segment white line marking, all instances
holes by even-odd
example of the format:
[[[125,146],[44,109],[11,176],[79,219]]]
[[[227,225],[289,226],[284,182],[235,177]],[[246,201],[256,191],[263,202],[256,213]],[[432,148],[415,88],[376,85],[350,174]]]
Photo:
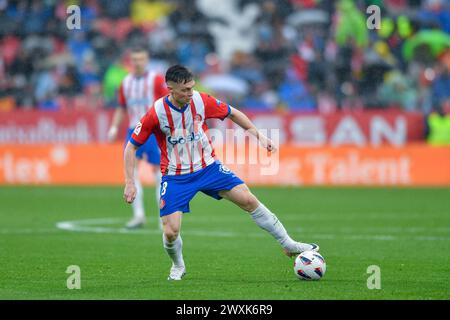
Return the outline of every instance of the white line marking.
[[[60,231],[53,228],[51,229],[43,229],[45,228],[39,229],[26,228],[24,229],[0,229],[0,234],[4,235],[11,234],[16,234],[20,235],[25,234],[43,234],[59,232]]]
[[[320,232],[315,232],[311,230],[297,228],[293,230],[312,239],[330,239],[382,241],[416,240],[425,241],[450,241],[450,236],[439,236],[419,235],[411,237],[409,236],[402,236],[391,234],[360,234],[352,232],[352,228],[337,228],[335,232],[326,233]],[[118,218],[102,218],[100,219],[90,219],[58,222],[55,226],[59,229],[67,231],[76,232],[108,233],[131,234],[152,234],[156,235],[161,234],[161,230],[145,229],[130,230],[123,227],[106,227],[101,225],[123,224],[125,220]],[[265,232],[241,233],[243,232],[204,230],[189,229],[183,231],[183,234],[204,237],[218,237],[227,238],[234,237],[255,238],[267,236]],[[430,229],[422,228],[391,228],[387,227],[386,230],[382,228],[372,228],[373,231],[393,231],[397,233],[405,231],[410,233],[414,230],[417,231],[421,230],[426,231]]]

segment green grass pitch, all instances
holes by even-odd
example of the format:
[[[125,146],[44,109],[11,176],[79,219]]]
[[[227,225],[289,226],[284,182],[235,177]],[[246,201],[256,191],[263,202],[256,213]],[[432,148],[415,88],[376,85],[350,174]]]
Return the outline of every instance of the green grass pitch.
[[[131,215],[131,208],[122,201],[122,187],[0,187],[0,299],[263,299],[450,299],[450,188],[252,188],[253,192],[278,216],[292,237],[305,242],[317,242],[327,263],[327,272],[321,281],[300,281],[293,274],[293,260],[283,255],[277,242],[264,231],[258,228],[247,214],[225,200],[217,201],[199,193],[191,203],[191,213],[184,215],[182,227],[187,274],[183,281],[171,282],[166,280],[170,265],[169,259],[162,247],[161,235],[157,227],[157,211],[152,188],[146,188],[148,223],[145,228],[134,232],[127,232],[121,228]],[[66,270],[72,264],[81,268],[81,289],[69,290],[66,285],[69,275]],[[381,275],[381,289],[368,289],[367,282],[371,274],[366,272],[370,265],[380,266]]]

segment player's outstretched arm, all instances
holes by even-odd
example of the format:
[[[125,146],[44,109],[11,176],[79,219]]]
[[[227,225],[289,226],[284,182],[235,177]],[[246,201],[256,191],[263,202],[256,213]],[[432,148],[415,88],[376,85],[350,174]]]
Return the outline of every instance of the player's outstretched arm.
[[[136,190],[134,178],[135,165],[136,161],[136,151],[138,147],[133,144],[128,142],[124,151],[124,161],[125,179],[124,200],[128,203],[132,203],[136,196]]]
[[[227,117],[231,120],[245,130],[249,132],[256,137],[259,141],[262,147],[266,148],[269,152],[275,152],[276,148],[274,144],[271,139],[267,138],[265,135],[258,131],[256,127],[246,115],[242,112],[230,106],[231,110],[230,115]]]

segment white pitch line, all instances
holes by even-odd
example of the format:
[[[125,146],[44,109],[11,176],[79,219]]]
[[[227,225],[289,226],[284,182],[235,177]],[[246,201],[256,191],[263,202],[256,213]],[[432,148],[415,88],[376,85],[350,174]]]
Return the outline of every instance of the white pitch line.
[[[43,234],[59,232],[59,231],[53,228],[54,229],[43,229],[45,228],[40,229],[26,228],[18,229],[12,228],[14,229],[0,229],[0,234],[5,235],[12,234],[10,235],[16,234],[20,235],[29,234]]]
[[[135,230],[131,230],[122,227],[118,228],[110,227],[105,227],[91,226],[93,225],[102,223],[105,224],[112,224],[124,221],[121,219],[110,219],[104,218],[106,219],[79,220],[81,221],[65,221],[59,222],[55,225],[58,229],[75,232],[111,233],[132,234],[161,234],[161,230],[139,229]],[[224,237],[233,237],[242,236],[242,234],[233,232],[223,231],[216,231],[194,230],[190,230],[183,232],[190,235],[201,236]],[[254,234],[251,236],[255,237],[262,236],[259,234]],[[89,222],[93,222],[90,227]]]
[[[131,234],[161,234],[160,230],[141,229],[135,230],[131,230],[121,227],[106,227],[97,225],[109,225],[124,222],[119,218],[103,218],[101,219],[90,219],[58,222],[55,226],[59,229],[74,232],[108,233]],[[450,241],[450,237],[440,236],[435,236],[423,235],[411,237],[402,237],[390,234],[362,234],[352,233],[349,228],[345,228],[344,233],[329,233],[317,232],[297,228],[296,231],[311,238],[320,239],[333,239],[356,240],[396,241],[401,240],[442,241]],[[235,237],[254,238],[267,236],[264,232],[245,233],[241,233],[230,231],[212,231],[191,229],[183,231],[184,234],[203,237],[219,237],[226,238]]]

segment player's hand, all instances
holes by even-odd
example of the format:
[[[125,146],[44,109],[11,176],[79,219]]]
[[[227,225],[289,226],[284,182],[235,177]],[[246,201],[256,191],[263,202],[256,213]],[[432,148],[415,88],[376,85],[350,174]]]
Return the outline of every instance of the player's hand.
[[[112,143],[113,142],[116,140],[118,132],[118,128],[113,126],[113,127],[110,128],[108,132],[107,137],[108,142]]]
[[[127,183],[124,190],[124,193],[123,197],[126,202],[130,204],[133,202],[136,196],[137,191],[135,186],[134,183]]]
[[[261,134],[259,136],[259,141],[262,147],[268,150],[268,152],[276,152],[277,149],[275,145],[272,140]]]

